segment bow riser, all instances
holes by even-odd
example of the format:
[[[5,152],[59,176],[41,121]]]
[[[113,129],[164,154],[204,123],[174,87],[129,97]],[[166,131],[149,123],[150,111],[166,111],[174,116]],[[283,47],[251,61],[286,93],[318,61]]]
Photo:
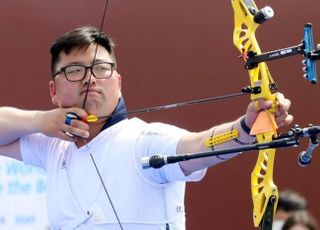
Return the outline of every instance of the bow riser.
[[[253,216],[254,226],[258,227],[259,225],[263,229],[272,227],[272,219],[278,199],[278,191],[276,186],[273,181],[273,173],[275,154],[275,149],[265,149],[259,151],[259,156],[251,176],[251,185],[253,205]],[[260,62],[255,68],[248,70],[252,92],[250,99],[257,102],[260,99],[264,99],[272,101],[272,107],[267,111],[260,112],[252,128],[252,134],[256,135],[258,143],[264,143],[270,141],[277,136],[277,127],[274,116],[274,113],[277,109],[276,97],[273,91],[277,90],[272,78],[265,62]],[[235,28],[233,36],[234,45],[238,48],[245,60],[252,54],[257,55],[262,53],[255,36],[255,32],[259,25],[255,20],[255,12],[259,12],[258,11],[254,1],[232,0],[232,4],[234,11],[235,18],[234,20]],[[267,213],[271,218],[271,219],[266,217]]]
[[[233,35],[233,43],[238,49],[241,53],[247,53],[254,52],[256,55],[261,54],[261,51],[255,36],[255,32],[260,25],[254,21],[254,17],[245,4],[241,1],[237,1],[233,0],[232,3],[234,9],[235,15],[235,19],[234,21],[235,25],[235,29]],[[270,92],[277,89],[274,86],[273,88],[274,82],[266,64],[263,62],[259,63],[258,67],[248,71],[250,77],[251,87],[254,88],[260,87],[259,93],[253,93],[251,96],[251,100],[256,100],[261,98],[273,101],[275,102],[275,95]],[[254,3],[255,2],[251,2],[251,7],[255,7],[257,9]]]
[[[273,214],[275,213],[275,208],[277,204],[279,195],[277,187],[273,181],[273,172],[275,156],[275,149],[268,149],[264,150],[259,151],[258,159],[254,168],[251,174],[251,188],[253,204],[253,216],[254,226],[257,227],[262,223],[264,215],[267,209],[268,204],[271,197],[275,197],[274,205]],[[258,143],[264,143],[272,140],[273,132],[269,132],[271,133],[261,135],[257,135]]]

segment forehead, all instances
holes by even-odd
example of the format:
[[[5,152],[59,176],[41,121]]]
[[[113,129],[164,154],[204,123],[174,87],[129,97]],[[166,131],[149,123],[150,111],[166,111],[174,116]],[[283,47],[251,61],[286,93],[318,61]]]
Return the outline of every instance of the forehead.
[[[66,54],[63,50],[59,55],[59,60],[56,67],[60,68],[67,65],[76,63],[89,65],[93,63],[93,60],[97,61],[101,61],[112,62],[112,60],[111,56],[107,50],[102,46],[94,43],[87,47],[81,48],[75,48],[70,51],[70,53]]]

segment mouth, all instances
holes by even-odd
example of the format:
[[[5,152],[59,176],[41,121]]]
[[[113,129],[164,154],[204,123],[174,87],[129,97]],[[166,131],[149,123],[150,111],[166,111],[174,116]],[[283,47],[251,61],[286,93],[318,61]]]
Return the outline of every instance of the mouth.
[[[86,89],[82,91],[81,90],[80,95],[84,95],[88,93],[89,94],[100,94],[100,90],[96,89],[90,89],[88,90]]]

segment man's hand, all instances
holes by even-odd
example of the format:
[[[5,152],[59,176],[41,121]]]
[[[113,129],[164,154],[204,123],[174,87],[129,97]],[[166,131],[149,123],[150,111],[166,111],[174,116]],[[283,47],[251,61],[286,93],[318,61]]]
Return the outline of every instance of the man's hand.
[[[279,127],[290,125],[293,121],[293,116],[288,113],[289,107],[290,109],[291,102],[288,98],[287,100],[282,93],[276,93],[276,97],[278,108],[278,109],[275,114],[275,118],[276,122]],[[251,128],[258,114],[261,110],[265,110],[270,108],[273,102],[264,100],[260,100],[257,102],[251,102],[248,107],[247,110],[245,117],[245,121],[247,126]]]
[[[57,137],[64,140],[71,141],[75,141],[75,137],[89,138],[89,125],[83,121],[78,119],[71,119],[68,125],[66,122],[67,114],[72,113],[76,114],[78,117],[83,118],[88,116],[87,112],[80,108],[59,108],[52,110],[48,111],[44,111],[38,112],[36,116],[38,128],[39,132],[52,137]]]

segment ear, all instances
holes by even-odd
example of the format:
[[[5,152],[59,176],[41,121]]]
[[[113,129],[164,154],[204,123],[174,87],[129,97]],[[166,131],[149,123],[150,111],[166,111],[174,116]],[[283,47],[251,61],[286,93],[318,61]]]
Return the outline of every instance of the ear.
[[[120,90],[121,90],[122,84],[122,76],[119,74],[118,73],[119,85]]]
[[[117,73],[118,82],[119,90],[119,97],[123,96],[122,95],[121,86],[122,88],[122,76],[121,75]]]
[[[57,97],[56,88],[55,84],[53,80],[52,79],[49,83],[49,89],[52,102],[54,105],[58,106]]]
[[[119,92],[119,96],[121,96],[122,81],[122,77],[115,69],[114,74],[114,76],[113,76],[117,81]]]

